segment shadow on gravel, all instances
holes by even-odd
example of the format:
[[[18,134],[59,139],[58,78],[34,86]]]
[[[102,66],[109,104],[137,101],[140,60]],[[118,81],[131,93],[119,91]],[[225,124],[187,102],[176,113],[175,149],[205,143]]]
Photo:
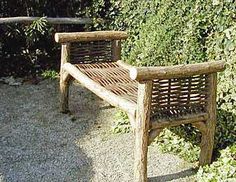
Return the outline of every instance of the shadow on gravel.
[[[175,180],[182,178],[183,178],[194,175],[195,173],[193,169],[189,169],[176,173],[165,175],[153,177],[149,177],[148,180],[148,182],[164,182],[168,181]]]
[[[45,80],[37,85],[24,85],[17,87],[13,87],[6,85],[0,84],[0,95],[1,99],[0,106],[0,181],[90,181],[94,174],[92,167],[92,161],[76,143],[86,135],[89,131],[93,129],[97,115],[99,111],[99,100],[92,94],[79,86],[72,86],[70,94],[70,108],[73,115],[63,114],[59,113],[58,85],[56,81]]]

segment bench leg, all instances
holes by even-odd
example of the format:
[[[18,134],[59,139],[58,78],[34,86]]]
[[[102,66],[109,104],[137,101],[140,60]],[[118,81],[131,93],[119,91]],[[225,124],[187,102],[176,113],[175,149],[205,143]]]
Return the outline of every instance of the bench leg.
[[[148,143],[148,132],[144,130],[135,129],[135,141],[134,162],[134,181],[137,182],[147,182],[147,161]]]
[[[135,159],[134,164],[134,181],[137,182],[147,182],[147,157],[148,147],[149,133],[148,133],[150,122],[151,103],[152,85],[152,81],[146,81],[148,82],[140,83],[138,85],[138,102],[136,115],[135,130],[135,148],[134,155]]]
[[[199,164],[201,166],[212,163],[211,162],[212,157],[214,142],[214,138],[216,123],[216,93],[217,77],[217,73],[213,73],[208,76],[208,86],[209,90],[208,99],[207,110],[209,115],[209,119],[207,120],[205,124],[206,126],[206,132],[202,132],[201,147],[201,151],[200,155]]]
[[[64,72],[61,72],[60,81],[60,111],[63,113],[68,113],[69,111],[68,102],[69,90],[70,80],[71,76],[68,74]]]
[[[203,166],[211,163],[213,150],[214,144],[214,138],[215,128],[214,121],[207,121],[209,122],[205,124],[207,125],[207,127],[205,132],[202,132],[201,142],[200,147],[201,149],[199,163],[200,166]],[[210,122],[212,123],[210,124],[209,124]]]

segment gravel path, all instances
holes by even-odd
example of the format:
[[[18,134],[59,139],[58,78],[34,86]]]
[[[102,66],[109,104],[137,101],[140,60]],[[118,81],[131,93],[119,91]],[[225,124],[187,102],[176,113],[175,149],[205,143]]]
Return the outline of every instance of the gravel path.
[[[116,110],[82,87],[73,85],[71,89],[70,103],[71,115],[62,114],[58,112],[58,81],[46,80],[36,85],[24,84],[18,87],[10,86],[0,83],[0,182],[43,182],[73,181],[86,182],[90,181],[95,182],[121,182],[132,181],[133,169],[133,140],[132,133],[119,135],[111,133],[111,127],[114,121],[113,117]],[[194,181],[194,173],[192,169],[193,165],[188,163],[173,155],[159,153],[156,146],[150,146],[149,149],[148,175],[151,182],[158,181]]]

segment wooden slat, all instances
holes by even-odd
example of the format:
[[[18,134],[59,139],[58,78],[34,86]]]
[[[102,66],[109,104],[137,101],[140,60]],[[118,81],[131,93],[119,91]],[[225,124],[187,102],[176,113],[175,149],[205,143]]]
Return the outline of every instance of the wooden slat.
[[[69,63],[65,63],[67,64],[64,64],[63,68],[77,80],[85,87],[87,88],[100,97],[108,102],[112,105],[118,107],[131,114],[134,115],[135,111],[135,104],[113,93],[109,91],[105,88],[91,79],[83,73],[77,68],[73,65]]]
[[[175,118],[173,120],[169,119],[169,122],[167,119],[163,119],[153,120],[151,122],[151,129],[162,128],[173,126],[177,126],[181,124],[186,124],[196,122],[202,121],[206,121],[208,118],[209,117],[208,114],[204,113],[202,114],[197,114],[187,115],[183,117]]]
[[[130,79],[128,75],[128,70],[123,68],[120,66],[115,62],[111,62],[109,63],[104,63],[84,64],[76,64],[77,68],[91,79],[113,93],[130,101],[134,103],[137,103],[137,82]]]

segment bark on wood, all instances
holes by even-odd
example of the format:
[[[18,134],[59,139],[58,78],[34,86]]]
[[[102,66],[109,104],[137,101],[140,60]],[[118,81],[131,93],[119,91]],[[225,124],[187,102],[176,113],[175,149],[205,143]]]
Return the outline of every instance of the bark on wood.
[[[121,41],[119,40],[113,40],[112,43],[112,59],[113,61],[117,61],[121,59]]]
[[[84,74],[77,68],[73,65],[69,63],[65,63],[63,67],[70,75],[80,82],[83,86],[87,88],[94,93],[103,99],[108,102],[112,105],[120,108],[128,113],[129,113],[132,115],[134,115],[135,111],[135,107],[136,105],[131,102],[130,102],[122,97],[116,95],[89,78],[89,77]]]
[[[58,18],[49,17],[45,17],[48,22],[48,23],[53,24],[91,24],[92,22],[93,21],[89,18],[68,18],[64,17]],[[41,18],[42,17],[27,17],[21,16],[23,17],[10,17],[0,18],[0,24],[20,23],[30,23]]]
[[[215,62],[210,62],[194,64],[182,65],[173,66],[157,67],[140,67],[132,68],[130,71],[130,75],[131,79],[139,81],[157,79],[167,79],[174,78],[187,77],[195,75],[206,74],[222,71],[225,69],[225,62],[223,61],[213,61]]]
[[[129,70],[135,67],[131,65],[126,63],[121,60],[118,60],[117,63],[118,65],[124,68]]]
[[[61,53],[61,61],[60,78],[60,109],[62,113],[66,113],[69,112],[68,104],[69,88],[70,75],[63,69],[63,65],[68,62],[70,61],[70,44],[62,44]]]
[[[207,132],[207,128],[205,122],[206,121],[202,121],[200,122],[196,122],[191,124],[198,129],[201,133],[206,133]]]
[[[134,112],[134,115],[133,115],[129,113],[128,114],[127,112],[128,116],[132,129],[133,132],[135,130],[135,126],[136,118],[135,120],[136,117]]]
[[[153,129],[149,132],[149,136],[148,145],[150,145],[154,140],[163,130],[163,128],[159,128],[161,129]]]
[[[208,118],[208,114],[204,113],[202,114],[188,115],[181,118],[179,118],[171,120],[166,120],[162,119],[156,120],[151,121],[151,129],[159,128],[163,128],[171,126],[177,126],[183,124],[193,123],[195,122],[206,121]]]
[[[86,41],[90,41],[107,40],[119,40],[126,39],[128,36],[126,32],[122,31],[97,31],[93,32],[80,32],[62,33],[56,33],[55,36],[55,41],[59,43],[68,42]]]
[[[134,155],[135,159],[134,164],[134,181],[137,182],[147,182],[147,159],[148,145],[148,141],[149,133],[148,135],[150,116],[151,99],[152,89],[152,81],[147,81],[149,82],[141,83],[138,86],[138,102],[137,109],[135,135],[135,148]]]
[[[209,93],[208,102],[207,111],[209,115],[209,119],[206,122],[206,128],[207,126],[206,132],[202,132],[202,137],[200,146],[201,148],[199,163],[200,165],[201,166],[212,163],[211,162],[213,149],[214,141],[214,137],[216,122],[216,95],[217,77],[217,73],[215,73],[210,75],[209,76]]]

